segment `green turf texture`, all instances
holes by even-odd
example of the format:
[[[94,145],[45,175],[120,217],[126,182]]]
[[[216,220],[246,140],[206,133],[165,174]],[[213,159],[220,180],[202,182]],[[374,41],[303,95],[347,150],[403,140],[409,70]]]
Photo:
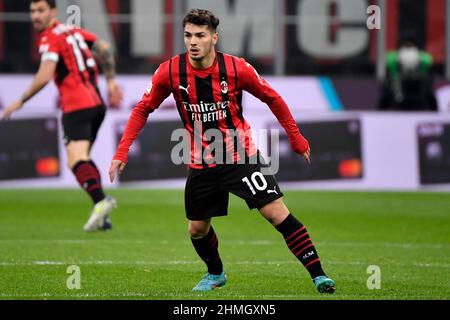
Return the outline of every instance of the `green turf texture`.
[[[280,234],[255,211],[249,211],[242,200],[231,197],[228,217],[214,218],[213,224],[219,239],[219,248],[229,281],[224,288],[207,293],[195,293],[191,290],[205,272],[205,267],[195,253],[188,236],[182,191],[121,189],[107,191],[118,200],[119,208],[112,214],[113,230],[105,233],[85,234],[82,229],[91,209],[87,196],[80,190],[0,190],[0,299],[249,299],[303,300],[309,299],[450,299],[450,193],[382,193],[336,192],[285,192],[285,201],[293,214],[307,226],[321,258],[325,271],[336,281],[337,291],[334,295],[322,295],[317,293],[306,271],[288,250]],[[68,290],[66,283],[69,276],[66,269],[71,265],[79,265],[81,273],[81,289]],[[371,265],[379,266],[381,273],[381,289],[368,289],[367,282],[370,275],[366,269]]]

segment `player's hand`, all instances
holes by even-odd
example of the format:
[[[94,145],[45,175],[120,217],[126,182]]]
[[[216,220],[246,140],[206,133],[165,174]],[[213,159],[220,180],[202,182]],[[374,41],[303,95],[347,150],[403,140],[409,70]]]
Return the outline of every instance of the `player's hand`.
[[[21,109],[23,105],[22,101],[18,100],[12,102],[4,111],[2,115],[0,117],[0,121],[5,120],[11,117],[12,113],[13,113]]]
[[[124,163],[120,160],[112,160],[109,171],[110,182],[112,183],[114,180],[116,171],[118,170],[119,175],[121,175],[125,169],[126,163]]]
[[[308,148],[308,150],[302,154],[303,157],[308,164],[312,163],[311,162],[310,157],[310,148]]]
[[[122,89],[114,79],[110,79],[107,84],[108,90],[108,96],[109,102],[113,107],[118,108],[119,108],[121,103],[122,103],[123,97],[123,91]]]

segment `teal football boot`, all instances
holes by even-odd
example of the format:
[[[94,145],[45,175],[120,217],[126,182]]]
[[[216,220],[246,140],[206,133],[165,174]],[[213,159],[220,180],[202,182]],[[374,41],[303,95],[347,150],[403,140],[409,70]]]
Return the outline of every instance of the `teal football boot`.
[[[330,294],[334,293],[336,289],[334,280],[331,279],[325,276],[319,276],[315,278],[314,277],[313,281],[319,293],[326,293]]]
[[[206,273],[200,281],[192,290],[195,291],[211,291],[217,288],[223,287],[226,283],[226,277],[225,272],[223,272],[219,275],[215,275],[208,273]]]

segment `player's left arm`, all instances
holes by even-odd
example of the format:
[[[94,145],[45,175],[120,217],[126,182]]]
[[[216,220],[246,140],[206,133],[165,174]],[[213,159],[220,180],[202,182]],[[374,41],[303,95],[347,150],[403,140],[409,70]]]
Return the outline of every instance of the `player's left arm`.
[[[260,76],[254,67],[244,61],[240,61],[240,68],[239,68],[241,75],[239,75],[240,83],[241,87],[268,105],[272,112],[276,117],[281,125],[287,133],[293,151],[303,156],[303,158],[310,164],[310,149],[308,140],[302,135],[285,101],[267,82],[264,78]]]
[[[116,80],[116,64],[114,54],[111,45],[106,41],[101,39],[97,39],[94,41],[92,41],[91,49],[94,56],[98,62],[102,65],[103,71],[107,81],[108,95],[109,101],[115,106],[119,106],[123,98],[123,94],[122,90],[118,84]],[[90,39],[87,40],[88,44]]]
[[[27,90],[23,93],[20,99],[13,102],[4,110],[1,120],[5,119],[10,118],[13,113],[19,110],[23,107],[25,103],[46,86],[52,79],[55,73],[57,65],[56,61],[48,60],[43,60],[40,65],[39,69],[34,78],[31,84]]]
[[[96,59],[103,67],[103,71],[105,76],[107,80],[113,80],[116,76],[116,67],[115,60],[112,48],[110,44],[106,41],[101,39],[97,39],[93,44],[91,49]]]

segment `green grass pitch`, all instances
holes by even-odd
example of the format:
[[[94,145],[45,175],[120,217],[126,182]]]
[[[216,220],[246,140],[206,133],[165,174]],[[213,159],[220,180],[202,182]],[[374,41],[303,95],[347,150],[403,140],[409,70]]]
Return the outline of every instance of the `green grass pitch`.
[[[301,300],[306,299],[450,299],[450,193],[382,193],[336,192],[285,192],[285,200],[292,213],[307,226],[319,252],[326,272],[336,281],[337,294],[324,296],[317,293],[306,271],[288,250],[280,234],[255,211],[249,211],[242,200],[231,197],[229,217],[216,218],[213,223],[219,238],[219,247],[229,281],[224,288],[205,294],[193,293],[191,290],[205,272],[205,267],[196,255],[188,237],[182,191],[118,189],[108,191],[118,199],[119,208],[112,214],[113,230],[105,233],[85,234],[82,229],[90,212],[90,204],[86,195],[80,190],[0,190],[0,299],[247,299]],[[79,266],[81,274],[81,289],[69,290],[66,284],[68,277],[67,268],[71,265]],[[381,274],[381,288],[369,290],[367,286],[369,265],[379,266]]]

